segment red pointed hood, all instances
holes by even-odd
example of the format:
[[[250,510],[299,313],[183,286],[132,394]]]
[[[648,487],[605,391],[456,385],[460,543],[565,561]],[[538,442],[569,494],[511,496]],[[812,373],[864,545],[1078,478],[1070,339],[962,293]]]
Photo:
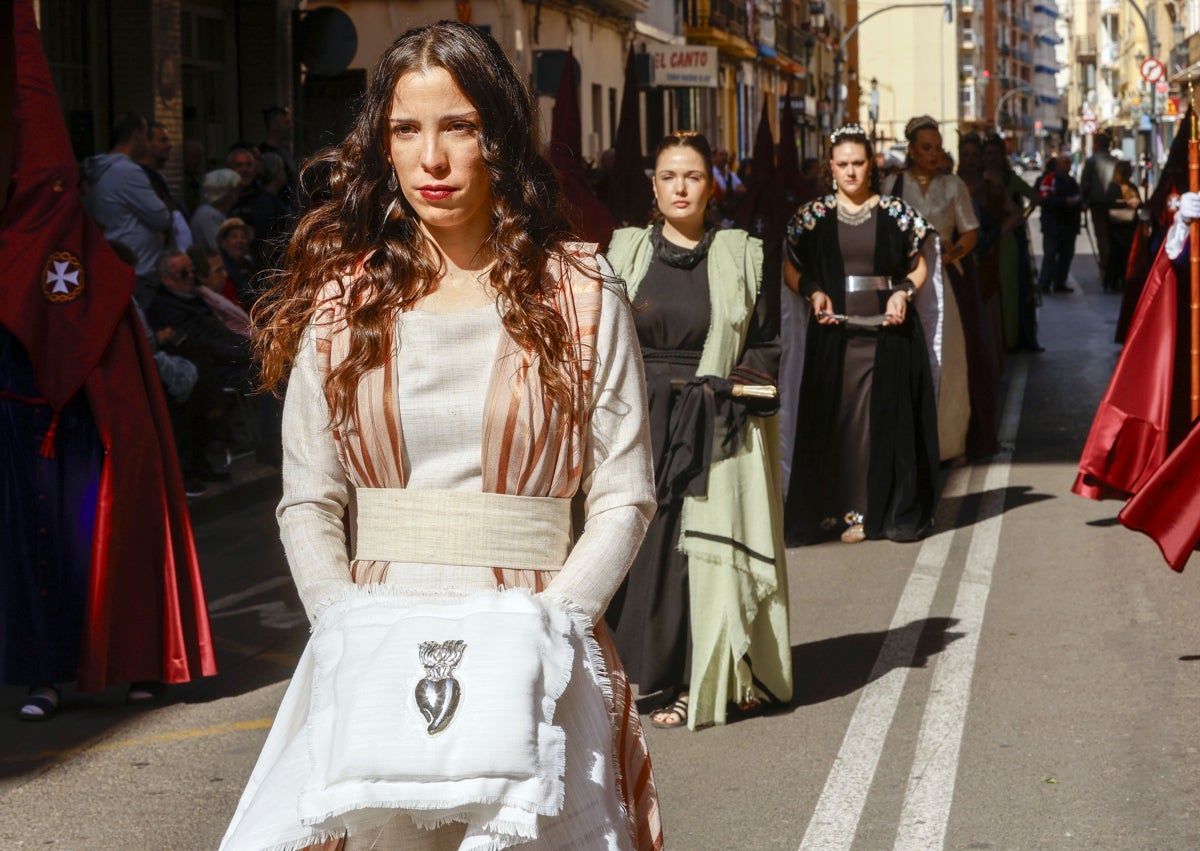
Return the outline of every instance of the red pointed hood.
[[[632,46],[628,54],[620,113],[615,145],[615,162],[611,188],[608,198],[608,207],[618,221],[633,226],[642,226],[649,220],[653,199],[650,182],[645,173],[641,137],[639,102],[635,58]]]
[[[0,216],[0,323],[10,329],[30,352],[37,389],[57,411],[74,394],[97,365],[124,311],[128,308],[134,285],[134,271],[121,262],[108,246],[100,230],[83,210],[78,172],[33,13],[32,0],[14,0],[11,18],[0,23],[5,30],[11,25],[14,65],[6,65],[0,85],[16,87],[11,127],[3,129],[12,140],[12,171],[9,185],[0,189],[8,197]]]
[[[575,223],[584,241],[607,245],[616,226],[616,221],[591,189],[582,157],[582,136],[581,117],[573,51],[568,49],[559,87],[552,113],[551,136],[549,147],[549,158],[558,175],[564,196],[576,219]]]

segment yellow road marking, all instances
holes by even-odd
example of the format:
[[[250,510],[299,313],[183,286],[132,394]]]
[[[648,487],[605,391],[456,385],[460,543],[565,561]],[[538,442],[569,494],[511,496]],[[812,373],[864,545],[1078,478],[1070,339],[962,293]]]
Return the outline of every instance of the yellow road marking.
[[[265,717],[251,720],[228,722],[211,727],[162,733],[147,737],[126,739],[58,750],[49,750],[31,754],[0,757],[0,763],[26,762],[40,760],[68,758],[84,754],[98,753],[121,749],[182,741],[237,732],[251,731],[269,728],[273,722],[274,717]]]

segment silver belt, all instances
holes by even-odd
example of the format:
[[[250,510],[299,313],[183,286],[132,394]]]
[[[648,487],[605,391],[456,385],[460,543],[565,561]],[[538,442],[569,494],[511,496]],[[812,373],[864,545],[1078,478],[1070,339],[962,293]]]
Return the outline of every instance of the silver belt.
[[[887,276],[861,276],[851,275],[846,277],[846,283],[845,288],[846,292],[856,292],[880,290],[888,290],[892,289],[892,285],[891,278]]]

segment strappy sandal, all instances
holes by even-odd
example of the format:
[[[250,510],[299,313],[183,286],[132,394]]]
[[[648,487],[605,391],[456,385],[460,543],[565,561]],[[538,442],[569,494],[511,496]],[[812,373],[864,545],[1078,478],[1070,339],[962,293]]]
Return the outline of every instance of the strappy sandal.
[[[844,519],[847,524],[847,527],[840,537],[841,541],[847,543],[857,543],[865,540],[865,532],[863,524],[863,516],[860,512],[851,511],[846,513]]]
[[[19,709],[18,718],[23,721],[36,722],[43,722],[51,719],[58,712],[60,696],[58,689],[52,686],[44,686],[30,689],[28,696]]]
[[[649,719],[652,726],[663,729],[678,729],[687,727],[689,703],[689,694],[683,691],[672,702],[651,713]]]

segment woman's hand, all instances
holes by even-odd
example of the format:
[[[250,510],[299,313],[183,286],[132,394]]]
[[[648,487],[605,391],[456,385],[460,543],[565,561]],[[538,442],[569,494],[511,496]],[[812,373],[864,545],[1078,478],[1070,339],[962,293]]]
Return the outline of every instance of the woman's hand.
[[[832,301],[828,295],[822,291],[818,291],[814,293],[810,299],[810,303],[818,322],[822,324],[837,324],[838,320],[834,318],[834,310]]]
[[[886,327],[894,326],[902,324],[906,317],[909,298],[905,290],[897,290],[889,297],[886,308],[885,313],[886,318],[882,324]]]
[[[953,264],[971,252],[974,248],[977,242],[978,236],[978,228],[964,233],[960,235],[959,239],[947,247],[943,254],[943,264],[948,265]]]

